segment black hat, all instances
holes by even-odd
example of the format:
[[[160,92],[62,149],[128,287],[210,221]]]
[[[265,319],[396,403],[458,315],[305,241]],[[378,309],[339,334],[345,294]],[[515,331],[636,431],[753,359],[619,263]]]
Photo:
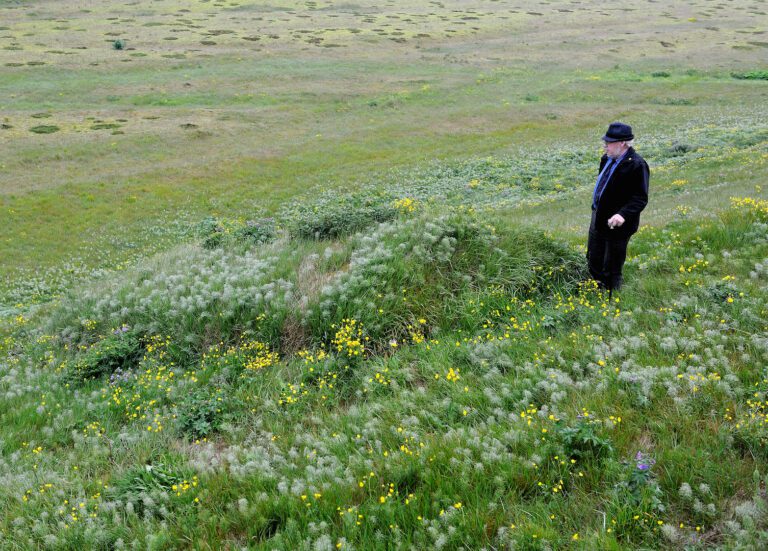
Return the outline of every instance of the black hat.
[[[608,142],[629,141],[634,139],[631,126],[620,122],[614,122],[610,124],[606,133],[601,140]]]

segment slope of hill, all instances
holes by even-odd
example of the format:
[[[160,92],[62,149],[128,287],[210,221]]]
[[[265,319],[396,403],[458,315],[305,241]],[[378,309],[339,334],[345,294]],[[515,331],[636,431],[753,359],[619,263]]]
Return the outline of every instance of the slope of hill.
[[[765,544],[765,367],[767,359],[768,203],[738,198],[723,215],[706,220],[684,220],[638,234],[626,290],[612,300],[584,280],[578,255],[534,231],[460,211],[445,215],[408,209],[394,220],[332,242],[306,241],[215,249],[185,248],[75,295],[54,309],[46,334],[19,318],[3,343],[3,544],[8,548],[320,548],[515,548],[760,547]]]

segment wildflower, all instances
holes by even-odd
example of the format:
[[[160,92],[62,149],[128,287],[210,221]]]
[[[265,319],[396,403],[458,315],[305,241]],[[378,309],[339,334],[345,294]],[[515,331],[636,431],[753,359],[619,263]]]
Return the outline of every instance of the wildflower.
[[[363,330],[362,325],[354,319],[344,319],[341,326],[336,333],[332,342],[337,351],[345,354],[348,358],[361,357],[365,350],[364,341],[369,340],[363,334]]]
[[[459,380],[460,379],[459,370],[455,370],[451,367],[446,375],[446,379],[450,382],[455,382]]]
[[[651,469],[655,463],[655,460],[646,456],[646,455],[639,451],[638,451],[635,457],[636,465],[637,469],[641,471],[647,471]]]
[[[418,201],[415,200],[409,197],[407,197],[394,201],[393,205],[395,209],[399,210],[402,214],[410,213],[414,212],[419,205]]]

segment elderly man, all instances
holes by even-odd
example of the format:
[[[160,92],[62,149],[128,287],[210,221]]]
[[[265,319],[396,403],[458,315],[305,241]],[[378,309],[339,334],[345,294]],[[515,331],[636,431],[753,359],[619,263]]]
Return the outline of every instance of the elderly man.
[[[632,147],[634,136],[629,125],[619,122],[610,123],[608,130],[602,139],[605,153],[601,158],[599,172],[592,200],[592,215],[588,238],[587,259],[591,275],[600,285],[611,292],[620,288],[623,282],[622,270],[626,257],[627,246],[630,238],[638,229],[641,212],[648,202],[649,170],[647,163]]]

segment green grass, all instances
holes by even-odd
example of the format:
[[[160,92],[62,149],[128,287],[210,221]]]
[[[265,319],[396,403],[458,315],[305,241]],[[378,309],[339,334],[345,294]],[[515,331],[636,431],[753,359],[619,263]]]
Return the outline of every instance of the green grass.
[[[7,518],[29,519],[2,526],[3,533],[30,546],[55,543],[66,548],[147,537],[162,547],[176,545],[186,537],[215,546],[247,540],[257,547],[301,547],[307,541],[378,548],[414,546],[552,545],[590,548],[705,547],[713,540],[726,545],[761,545],[766,528],[748,512],[765,507],[764,498],[753,492],[752,472],[762,481],[766,468],[759,450],[765,436],[754,394],[762,398],[760,359],[765,353],[766,202],[745,202],[709,219],[679,221],[643,231],[633,240],[625,290],[612,300],[587,284],[572,286],[579,272],[562,264],[564,254],[542,255],[546,240],[512,222],[496,222],[491,243],[505,254],[493,254],[467,214],[442,219],[412,212],[392,227],[333,242],[278,242],[255,249],[196,252],[188,248],[83,291],[54,310],[48,338],[34,331],[30,321],[17,317],[3,347],[12,370],[2,383],[9,400],[2,411],[4,455],[19,454],[7,492]],[[236,292],[165,327],[146,324],[217,291],[197,288],[200,277],[225,278],[234,288],[236,266],[257,266],[257,258],[274,259],[264,282],[297,276],[290,298],[265,286],[253,292],[269,302],[246,307],[257,330],[243,331],[248,321],[220,317],[242,302]],[[301,324],[293,317],[328,296],[341,320],[310,315]],[[443,251],[438,228],[451,221],[457,241]],[[447,300],[431,301],[444,287],[465,281],[470,285]],[[82,529],[78,507],[91,510],[97,531]],[[512,276],[521,269],[541,274],[541,287]],[[404,256],[388,254],[386,246],[415,240]],[[115,319],[98,314],[98,302],[124,313]],[[143,295],[151,301],[171,299],[168,310],[147,308]],[[21,528],[42,514],[31,536],[21,536]],[[159,287],[162,280],[183,291],[175,298]],[[143,335],[144,357],[135,355],[135,332]],[[55,534],[49,518],[67,523],[67,533]],[[201,338],[211,346],[204,352],[188,345]],[[417,265],[423,260],[439,278],[426,276]],[[28,484],[25,471],[33,468],[40,483]],[[28,378],[36,379],[38,390],[28,391]],[[375,536],[381,529],[391,534],[384,542]],[[73,515],[62,499],[78,503]],[[301,332],[320,339],[296,339]],[[64,464],[53,458],[67,452]]]
[[[536,148],[556,138],[584,144],[600,133],[607,120],[624,116],[628,104],[640,131],[657,134],[688,123],[693,100],[697,121],[717,121],[724,107],[743,106],[741,117],[762,116],[751,109],[762,102],[760,83],[731,79],[733,65],[754,70],[756,57],[745,49],[735,60],[728,49],[711,42],[701,19],[691,23],[681,14],[646,13],[647,29],[633,39],[633,48],[615,42],[620,54],[607,50],[599,41],[576,35],[540,50],[536,32],[554,23],[579,29],[590,10],[566,12],[543,8],[540,16],[511,12],[503,1],[485,13],[474,13],[465,6],[395,9],[394,18],[358,11],[311,10],[306,13],[327,23],[322,29],[343,25],[364,29],[362,34],[323,30],[355,48],[337,48],[329,59],[328,49],[306,44],[290,35],[306,22],[291,11],[263,12],[248,4],[241,8],[281,39],[263,38],[264,49],[244,48],[237,29],[245,23],[228,20],[228,9],[212,9],[212,17],[197,8],[169,17],[180,5],[164,1],[165,11],[155,8],[118,21],[100,10],[77,12],[46,4],[47,17],[72,20],[69,31],[25,8],[6,7],[7,35],[33,53],[53,39],[73,55],[51,57],[44,73],[34,68],[8,70],[2,85],[4,114],[13,138],[1,161],[9,182],[2,191],[2,208],[14,210],[14,225],[0,237],[3,250],[0,274],[26,280],[29,270],[56,266],[77,256],[86,267],[109,266],[86,252],[98,247],[114,262],[133,258],[124,249],[103,243],[80,246],[85,231],[137,244],[130,250],[155,250],[144,214],[181,208],[200,219],[219,210],[248,209],[254,202],[272,211],[288,198],[312,185],[354,186],[360,178],[371,179],[392,166],[418,166],[426,159],[505,153],[526,144]],[[113,50],[98,34],[120,31],[139,52],[162,37],[144,23],[200,26],[192,31],[235,30],[235,34],[220,34],[213,49],[189,52],[192,59],[170,62],[155,52],[129,63],[118,61],[128,54]],[[692,65],[681,45],[665,50],[663,60],[637,56],[644,43],[663,50],[649,30],[668,27],[687,34],[685,44],[708,49],[706,66]],[[421,31],[426,24],[432,37],[386,49],[382,56],[381,43],[396,44],[367,34],[388,24]],[[92,220],[80,220],[80,210],[49,203],[49,192],[61,197],[70,188],[95,199],[88,205]],[[30,116],[44,108],[60,131],[43,142],[25,132]],[[89,115],[124,120],[120,136],[87,133]],[[738,38],[748,21],[735,11],[717,21],[720,31]],[[168,52],[183,52],[192,46],[181,33]],[[576,47],[589,62],[575,67],[572,50]],[[71,235],[72,240],[47,240],[44,234]],[[476,48],[479,36],[491,39],[486,50]],[[626,25],[607,12],[605,23]],[[56,218],[41,227],[37,220],[49,214]],[[160,216],[153,228],[174,216],[172,212]],[[92,28],[96,33],[81,35],[76,28]],[[181,130],[189,122],[197,125],[195,132]],[[112,228],[100,227],[103,219],[114,220]],[[661,67],[670,77],[654,78]],[[454,37],[445,37],[447,28],[459,31]],[[544,58],[551,70],[540,70]]]
[[[765,431],[768,246],[764,63],[754,8],[745,2],[678,6],[606,4],[518,6],[511,2],[408,4],[240,1],[113,6],[108,2],[82,10],[55,1],[0,4],[0,47],[3,149],[0,160],[0,439],[0,547],[10,549],[276,549],[761,549],[768,542]],[[583,257],[588,211],[602,132],[617,118],[635,127],[638,151],[651,163],[651,201],[630,244],[625,289],[610,299],[585,280]],[[58,127],[54,135],[32,133],[32,127]]]

